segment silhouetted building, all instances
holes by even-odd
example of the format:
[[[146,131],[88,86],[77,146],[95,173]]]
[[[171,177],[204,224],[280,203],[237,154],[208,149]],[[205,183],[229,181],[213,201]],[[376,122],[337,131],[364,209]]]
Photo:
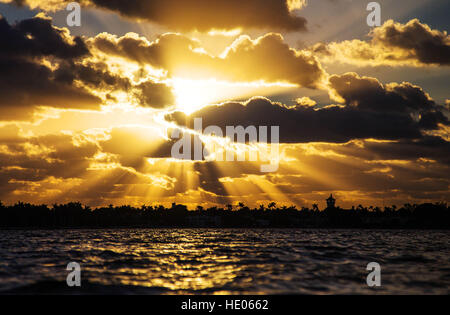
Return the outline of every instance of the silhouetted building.
[[[175,211],[182,212],[186,212],[188,210],[187,207],[187,206],[180,204],[172,203],[172,205],[171,209]]]
[[[335,203],[336,201],[335,197],[334,199],[331,193],[330,196],[327,200],[326,198],[327,206],[327,208],[332,209],[336,208],[335,207]]]

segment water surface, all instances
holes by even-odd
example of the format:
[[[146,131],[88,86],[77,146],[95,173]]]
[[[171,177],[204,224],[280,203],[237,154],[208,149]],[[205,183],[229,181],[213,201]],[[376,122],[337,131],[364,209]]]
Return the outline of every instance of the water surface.
[[[380,230],[303,230],[257,229],[113,229],[108,230],[46,230],[26,231],[20,230],[0,231],[0,292],[33,293],[82,293],[91,294],[102,293],[125,294],[365,294],[369,293],[388,294],[450,294],[450,231]],[[366,283],[366,267],[369,262],[378,262],[382,268],[382,287],[377,289],[369,288]],[[82,288],[68,288],[66,284],[66,265],[72,261],[81,264]]]

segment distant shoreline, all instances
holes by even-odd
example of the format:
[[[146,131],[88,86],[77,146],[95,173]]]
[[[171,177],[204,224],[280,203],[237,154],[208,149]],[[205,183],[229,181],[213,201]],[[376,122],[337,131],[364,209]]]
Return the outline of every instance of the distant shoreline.
[[[450,230],[450,208],[444,203],[413,205],[407,204],[403,207],[367,208],[360,206],[348,210],[344,210],[333,206],[321,211],[316,207],[298,209],[294,207],[278,207],[273,203],[266,207],[262,206],[252,209],[241,203],[236,207],[228,205],[226,209],[214,207],[204,209],[200,206],[195,210],[189,210],[185,205],[173,204],[171,208],[147,206],[137,208],[129,206],[112,206],[92,209],[79,203],[72,203],[55,205],[51,208],[45,205],[36,205],[20,203],[10,206],[0,205],[0,229],[93,229],[146,228],[210,228],[219,229],[232,228],[236,229],[240,228],[319,229],[401,229]]]

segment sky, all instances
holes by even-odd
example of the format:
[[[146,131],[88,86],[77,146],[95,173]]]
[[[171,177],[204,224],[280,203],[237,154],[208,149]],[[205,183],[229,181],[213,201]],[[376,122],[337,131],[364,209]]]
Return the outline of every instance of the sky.
[[[123,1],[79,0],[81,25],[68,26],[67,0],[0,0],[0,200],[8,205],[19,201],[50,204],[78,201],[91,206],[115,204],[148,205],[182,203],[192,207],[243,203],[254,207],[274,201],[280,205],[324,208],[326,198],[332,193],[340,207],[401,205],[405,203],[450,202],[450,128],[450,43],[448,15],[450,4],[447,0],[380,0],[381,22],[379,26],[368,26],[367,0],[133,0]],[[225,132],[229,126],[255,126],[259,143],[249,139],[235,143]],[[172,154],[181,141],[174,134],[191,141],[191,153],[182,156]],[[269,131],[267,144],[259,140],[265,126]],[[273,141],[274,126],[279,128],[279,140]],[[206,135],[207,126],[216,126],[216,132]],[[270,171],[263,171],[262,165],[277,165]],[[202,120],[202,130],[195,127],[196,118]],[[194,155],[200,144],[201,157]]]

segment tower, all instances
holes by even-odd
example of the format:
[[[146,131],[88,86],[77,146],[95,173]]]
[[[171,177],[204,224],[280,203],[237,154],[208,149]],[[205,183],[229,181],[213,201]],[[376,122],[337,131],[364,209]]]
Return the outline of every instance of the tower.
[[[335,203],[336,199],[334,198],[333,197],[331,193],[330,196],[327,200],[326,198],[327,206],[327,208],[335,208]]]

